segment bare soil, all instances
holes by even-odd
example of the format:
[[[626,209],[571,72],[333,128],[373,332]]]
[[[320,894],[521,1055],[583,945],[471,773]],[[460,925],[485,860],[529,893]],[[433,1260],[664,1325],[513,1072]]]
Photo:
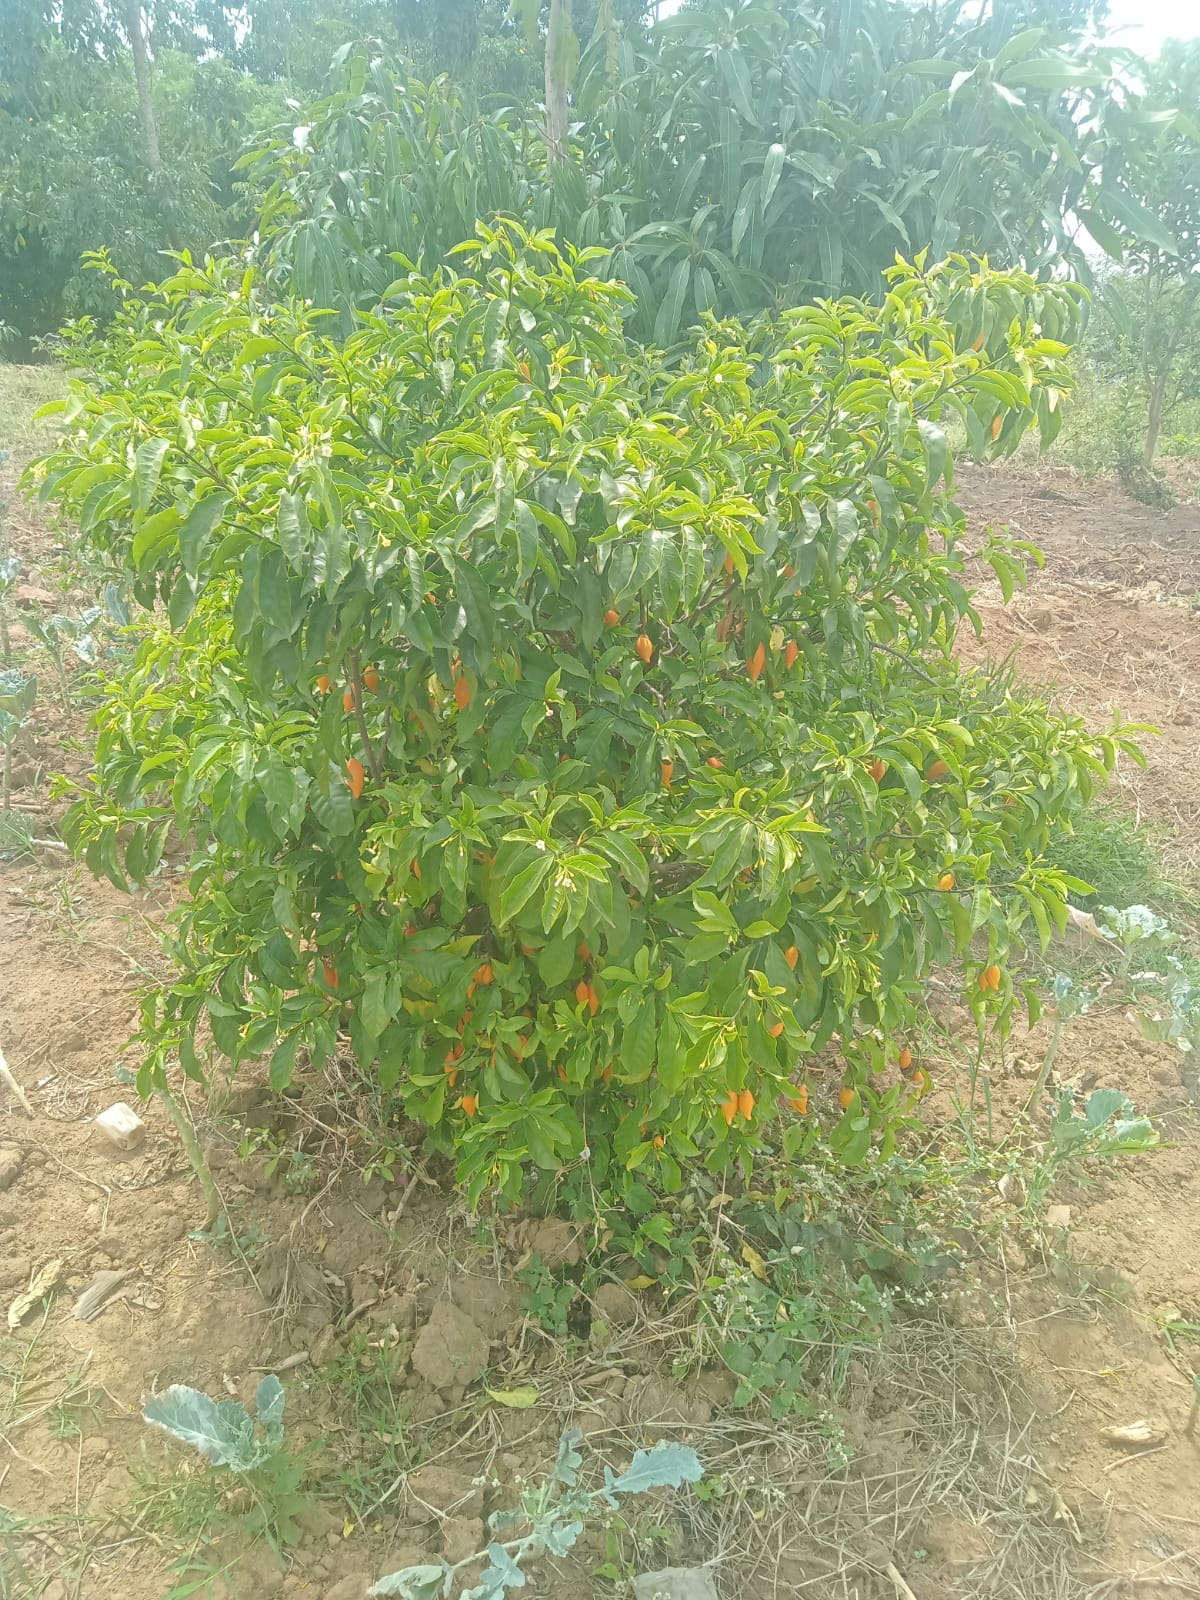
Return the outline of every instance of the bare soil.
[[[190,1592],[218,1596],[358,1600],[369,1580],[424,1554],[466,1555],[484,1539],[483,1517],[551,1466],[563,1425],[581,1425],[598,1457],[616,1464],[656,1436],[687,1439],[705,1462],[714,1497],[666,1496],[614,1546],[590,1532],[573,1564],[549,1562],[531,1572],[531,1595],[573,1598],[628,1592],[593,1571],[614,1558],[628,1569],[713,1562],[722,1600],[812,1596],[819,1600],[983,1600],[1200,1594],[1200,1441],[1184,1434],[1197,1341],[1166,1340],[1161,1325],[1200,1324],[1200,1151],[1175,1049],[1147,1042],[1121,1006],[1100,1007],[1068,1028],[1057,1068],[1060,1082],[1121,1087],[1164,1133],[1164,1148],[1096,1171],[1055,1194],[1057,1227],[1035,1227],[1012,1196],[985,1195],[1000,1253],[963,1274],[928,1316],[910,1308],[880,1349],[855,1358],[847,1391],[824,1417],[783,1425],[732,1408],[729,1375],[711,1367],[682,1376],[655,1300],[610,1285],[569,1341],[549,1338],[524,1310],[517,1271],[530,1256],[569,1264],[579,1247],[567,1225],[524,1218],[477,1225],[436,1169],[362,1180],[368,1133],[355,1125],[355,1072],[292,1103],[281,1121],[251,1082],[217,1103],[189,1102],[217,1174],[235,1243],[199,1237],[204,1211],[176,1133],[155,1102],[144,1108],[146,1139],[130,1154],[109,1148],[92,1119],[115,1100],[134,1098],[113,1074],[135,1019],[137,984],[163,967],[155,930],[172,891],[124,897],[49,850],[0,864],[0,1045],[33,1106],[32,1120],[0,1087],[0,1315],[49,1261],[61,1262],[58,1290],[0,1339],[0,1597],[161,1600],[186,1580],[171,1565],[189,1554],[227,1567]],[[1194,507],[1156,514],[1065,471],[975,471],[965,476],[962,498],[974,523],[1002,523],[1046,550],[1046,565],[1009,609],[982,587],[983,642],[961,641],[965,659],[1015,655],[1017,671],[1101,727],[1119,713],[1163,730],[1147,743],[1147,769],[1123,768],[1116,781],[1133,809],[1163,826],[1174,860],[1190,870],[1200,843],[1194,760],[1200,653],[1200,516]],[[248,1399],[266,1369],[283,1373],[292,1444],[312,1447],[313,1475],[300,1543],[280,1562],[265,1543],[231,1532],[214,1553],[188,1519],[208,1476],[140,1420],[145,1397],[173,1382]],[[82,715],[45,695],[21,755],[15,799],[51,838],[60,804],[49,796],[49,770],[84,771]],[[984,1065],[996,1128],[1011,1124],[1046,1048],[1046,1023]],[[13,506],[29,606],[61,605],[55,535]],[[925,1113],[933,1141],[967,1093],[963,1053],[943,1048]],[[301,1193],[244,1132],[271,1120],[314,1159]],[[74,1298],[104,1268],[129,1274],[94,1321],[75,1319]],[[1154,1446],[1136,1455],[1107,1443],[1102,1430],[1142,1419],[1154,1430]],[[347,1484],[391,1449],[396,1469],[372,1505]],[[950,998],[934,1009],[948,1039],[971,1032]],[[535,1387],[536,1404],[518,1411],[487,1395]]]

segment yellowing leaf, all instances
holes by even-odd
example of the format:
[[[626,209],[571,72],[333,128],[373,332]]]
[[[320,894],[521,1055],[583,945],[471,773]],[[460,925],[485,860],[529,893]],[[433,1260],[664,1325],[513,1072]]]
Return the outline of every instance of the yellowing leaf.
[[[749,1243],[744,1243],[742,1247],[742,1260],[749,1268],[756,1278],[765,1283],[768,1277],[764,1258]]]
[[[507,1390],[495,1390],[488,1388],[484,1390],[491,1399],[508,1408],[518,1410],[527,1409],[535,1405],[539,1398],[538,1389],[529,1385]]]
[[[53,1291],[60,1283],[63,1272],[63,1261],[55,1257],[39,1270],[29,1288],[16,1296],[9,1307],[7,1319],[9,1329],[16,1329],[27,1315],[37,1306],[44,1296]]]
[[[781,626],[777,626],[772,629],[769,638],[769,647],[772,652],[777,652],[782,648],[785,636],[784,630]]]
[[[634,1290],[645,1290],[655,1286],[657,1280],[649,1275],[641,1274],[626,1281],[626,1286]]]
[[[355,1529],[356,1525],[353,1519],[348,1517],[343,1521],[342,1535],[345,1540],[351,1537]]]

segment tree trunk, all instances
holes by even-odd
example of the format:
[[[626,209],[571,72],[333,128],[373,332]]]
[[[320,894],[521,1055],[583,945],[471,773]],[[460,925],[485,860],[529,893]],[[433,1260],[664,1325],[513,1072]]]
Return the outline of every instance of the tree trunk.
[[[162,162],[152,95],[149,58],[142,23],[142,0],[127,0],[126,13],[126,24],[134,64],[140,119],[142,127],[147,168],[154,173],[161,170]]]
[[[1148,468],[1152,468],[1163,421],[1165,393],[1169,377],[1169,367],[1155,375],[1149,394],[1146,437],[1143,453],[1143,464]]]
[[[545,49],[545,96],[547,157],[552,168],[565,162],[567,151],[568,108],[567,97],[570,59],[571,19],[571,0],[550,0]]]

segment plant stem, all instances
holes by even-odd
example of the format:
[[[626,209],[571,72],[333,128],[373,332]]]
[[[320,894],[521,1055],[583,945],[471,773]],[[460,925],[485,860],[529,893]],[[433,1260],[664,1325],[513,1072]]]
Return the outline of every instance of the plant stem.
[[[221,1200],[210,1165],[197,1140],[194,1128],[185,1111],[165,1084],[157,1086],[156,1091],[178,1132],[186,1153],[200,1184],[206,1203],[206,1223],[210,1227],[222,1210]]]
[[[359,655],[356,649],[350,655],[355,717],[369,768],[376,785],[383,785],[383,771],[368,732],[363,706],[363,686]]]
[[[1018,1123],[1027,1116],[1047,1086],[1068,1020],[1061,1010],[1057,1015],[1053,1033],[1037,1080],[1017,1119]]]

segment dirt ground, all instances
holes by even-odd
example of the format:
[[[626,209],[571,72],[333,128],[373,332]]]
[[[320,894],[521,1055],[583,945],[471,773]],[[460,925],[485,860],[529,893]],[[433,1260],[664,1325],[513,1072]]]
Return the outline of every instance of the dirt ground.
[[[616,1463],[656,1436],[693,1443],[715,1488],[709,1499],[669,1495],[618,1543],[589,1532],[576,1563],[535,1568],[528,1593],[565,1599],[626,1593],[625,1570],[712,1562],[721,1600],[976,1600],[1200,1595],[1200,1440],[1184,1436],[1198,1342],[1162,1332],[1200,1323],[1200,1150],[1175,1048],[1148,1042],[1120,1005],[1098,1008],[1069,1027],[1056,1068],[1060,1082],[1120,1087],[1157,1124],[1165,1143],[1055,1191],[1053,1225],[1033,1227],[1013,1196],[988,1195],[1001,1253],[954,1284],[947,1307],[900,1318],[882,1349],[859,1356],[835,1414],[787,1427],[732,1408],[729,1375],[711,1367],[682,1376],[648,1299],[611,1284],[570,1346],[545,1336],[523,1306],[517,1271],[535,1250],[548,1265],[571,1263],[578,1247],[567,1225],[516,1219],[479,1226],[435,1173],[364,1179],[355,1168],[354,1078],[291,1107],[289,1130],[313,1156],[312,1180],[295,1193],[265,1146],[240,1155],[239,1143],[267,1114],[255,1085],[238,1085],[223,1107],[191,1102],[228,1209],[230,1238],[202,1237],[202,1205],[175,1132],[155,1102],[145,1109],[146,1139],[130,1154],[110,1149],[91,1119],[131,1093],[114,1076],[134,1020],[137,983],[163,964],[154,931],[171,890],[126,898],[48,849],[0,864],[0,1045],[32,1104],[32,1119],[0,1088],[0,1315],[50,1262],[58,1289],[0,1337],[0,1598],[163,1600],[170,1594],[356,1600],[380,1573],[440,1551],[454,1560],[480,1546],[484,1516],[551,1465],[563,1425],[580,1425],[598,1457]],[[1116,780],[1135,812],[1162,826],[1175,864],[1191,870],[1200,842],[1194,759],[1200,664],[1200,511],[1146,512],[1114,489],[1049,469],[971,471],[962,492],[973,523],[1004,524],[1046,550],[1046,567],[1007,611],[989,586],[980,591],[984,643],[961,642],[967,660],[1015,654],[1018,671],[1100,726],[1120,715],[1157,726],[1144,772],[1124,767]],[[203,1540],[199,1506],[210,1480],[141,1421],[145,1397],[173,1382],[248,1399],[265,1370],[283,1374],[290,1439],[316,1451],[318,1482],[287,1560],[236,1534],[215,1554]],[[82,721],[47,697],[17,762],[15,800],[50,839],[58,812],[47,774],[85,769]],[[27,608],[62,606],[71,584],[50,531],[15,506],[10,514]],[[1046,1023],[986,1064],[996,1121],[1012,1118],[1045,1047]],[[963,1093],[965,1066],[947,1049],[924,1112],[934,1141]],[[74,1316],[75,1297],[103,1270],[127,1274],[93,1321]],[[374,1497],[353,1489],[355,1468],[392,1453],[396,1474]],[[1104,1429],[1145,1420],[1152,1440],[1137,1453],[1107,1443]],[[488,1395],[533,1386],[537,1402],[519,1411]],[[939,1017],[951,1038],[963,1022],[948,1001]],[[226,1572],[178,1567],[189,1554]]]

